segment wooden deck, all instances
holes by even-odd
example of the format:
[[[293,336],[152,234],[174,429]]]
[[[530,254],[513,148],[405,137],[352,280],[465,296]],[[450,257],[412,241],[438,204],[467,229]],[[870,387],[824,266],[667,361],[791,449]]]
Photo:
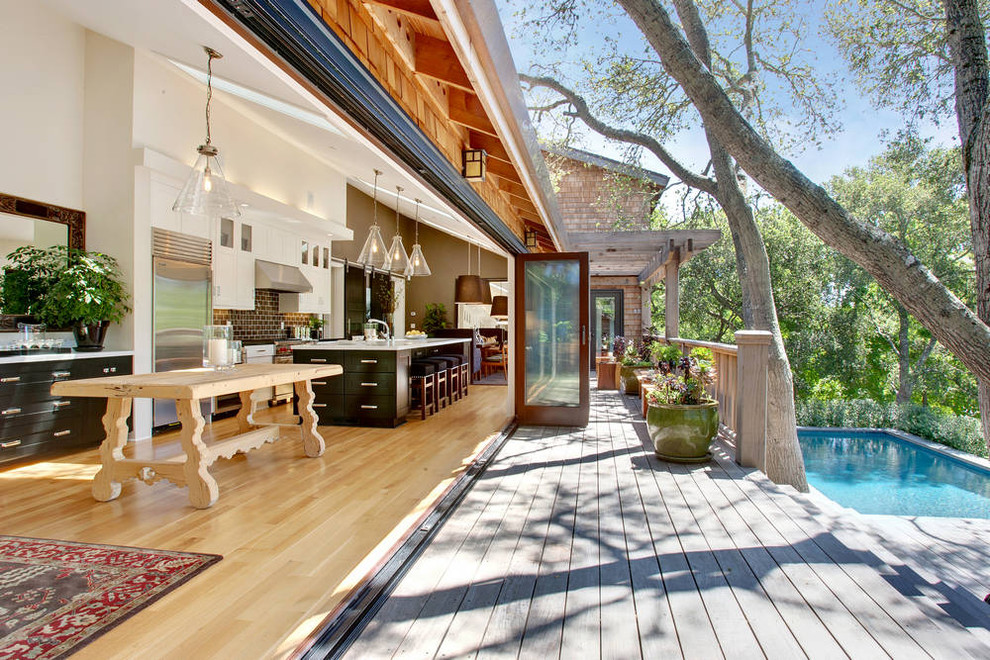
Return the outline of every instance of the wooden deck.
[[[917,568],[926,561],[951,562],[951,538],[922,552],[920,540],[906,565],[872,532],[839,511],[823,511],[812,498],[772,484],[757,472],[739,468],[721,447],[712,464],[682,467],[655,459],[634,398],[593,390],[592,421],[586,429],[520,427],[348,650],[347,658],[425,657],[616,658],[840,658],[990,657],[990,607],[973,597],[983,586],[957,589],[936,572]],[[987,566],[987,552],[973,544],[965,550],[967,560]],[[953,568],[957,580],[966,581],[964,566]]]

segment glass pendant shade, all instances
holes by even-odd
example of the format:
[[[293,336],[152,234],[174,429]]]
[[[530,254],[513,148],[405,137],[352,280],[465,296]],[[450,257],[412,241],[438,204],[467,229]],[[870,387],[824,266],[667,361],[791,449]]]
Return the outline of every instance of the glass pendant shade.
[[[423,253],[421,245],[417,243],[413,245],[412,251],[409,257],[408,264],[405,274],[407,277],[430,276],[432,272]]]
[[[384,267],[385,270],[404,274],[408,267],[409,263],[409,258],[403,245],[401,236],[397,234],[393,239],[388,252],[388,261]]]
[[[200,145],[198,149],[199,156],[173,206],[173,210],[184,213],[214,217],[235,217],[240,215],[240,211],[230,194],[223,172],[218,149],[211,145]]]
[[[455,287],[455,303],[482,303],[484,299],[483,290],[483,283],[480,277],[476,275],[461,275],[456,278]]]
[[[389,253],[382,236],[379,226],[376,224],[371,226],[368,236],[358,258],[358,262],[366,266],[370,266],[375,268],[384,269]]]

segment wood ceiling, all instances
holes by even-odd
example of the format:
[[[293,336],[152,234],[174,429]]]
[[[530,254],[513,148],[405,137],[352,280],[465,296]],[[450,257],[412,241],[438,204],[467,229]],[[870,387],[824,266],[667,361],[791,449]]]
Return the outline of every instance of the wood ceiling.
[[[681,265],[698,253],[715,243],[721,236],[720,230],[679,230],[657,231],[637,231],[600,232],[596,231],[569,232],[568,237],[569,244],[574,251],[588,251],[592,275],[607,276],[635,276],[643,283],[651,285],[661,280],[664,276],[667,264],[674,258]]]

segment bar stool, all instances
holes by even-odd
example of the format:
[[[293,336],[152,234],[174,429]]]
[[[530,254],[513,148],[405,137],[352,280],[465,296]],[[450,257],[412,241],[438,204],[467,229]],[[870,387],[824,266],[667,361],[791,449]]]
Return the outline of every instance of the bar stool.
[[[433,365],[435,372],[435,388],[434,392],[437,412],[449,403],[449,391],[448,368],[447,361],[438,357],[419,358],[419,361]]]
[[[446,366],[447,374],[447,398],[450,405],[456,400],[460,400],[460,359],[445,355],[437,355],[432,358],[438,360],[442,360]]]
[[[458,384],[457,388],[458,398],[466,397],[468,394],[468,386],[470,382],[470,365],[468,360],[461,354],[441,354],[441,357],[456,359],[458,363],[457,369],[458,377]]]
[[[434,414],[437,410],[437,406],[435,386],[436,379],[435,374],[435,365],[430,362],[419,360],[412,360],[410,367],[410,384],[414,400],[414,409],[420,410],[421,418],[425,420],[428,414]],[[415,405],[415,398],[418,393],[418,406]]]

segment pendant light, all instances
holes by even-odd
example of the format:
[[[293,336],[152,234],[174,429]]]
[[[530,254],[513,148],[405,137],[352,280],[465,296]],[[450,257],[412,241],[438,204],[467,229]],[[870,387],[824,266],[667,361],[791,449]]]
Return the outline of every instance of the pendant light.
[[[207,73],[206,136],[205,143],[196,148],[199,155],[179,195],[172,206],[173,210],[186,213],[214,217],[235,217],[240,215],[240,211],[230,195],[223,173],[219,155],[219,149],[211,143],[210,108],[212,97],[212,61],[224,57],[220,53],[208,47],[203,47],[208,57]]]
[[[384,269],[394,272],[404,274],[408,267],[409,263],[408,256],[403,245],[399,229],[399,212],[400,194],[403,189],[401,186],[396,186],[396,203],[395,207],[396,223],[396,232],[388,252],[388,257]]]
[[[363,265],[381,269],[385,266],[388,257],[388,253],[377,222],[377,185],[378,177],[383,173],[375,168],[374,174],[373,211],[373,223],[369,231],[369,234],[363,246],[357,261]]]
[[[431,270],[424,256],[418,237],[419,213],[420,199],[416,199],[415,224],[415,240],[405,273],[406,277],[428,276],[432,274]]]
[[[484,299],[482,282],[479,276],[471,274],[471,244],[468,242],[468,274],[456,277],[455,288],[455,303],[482,303]]]

